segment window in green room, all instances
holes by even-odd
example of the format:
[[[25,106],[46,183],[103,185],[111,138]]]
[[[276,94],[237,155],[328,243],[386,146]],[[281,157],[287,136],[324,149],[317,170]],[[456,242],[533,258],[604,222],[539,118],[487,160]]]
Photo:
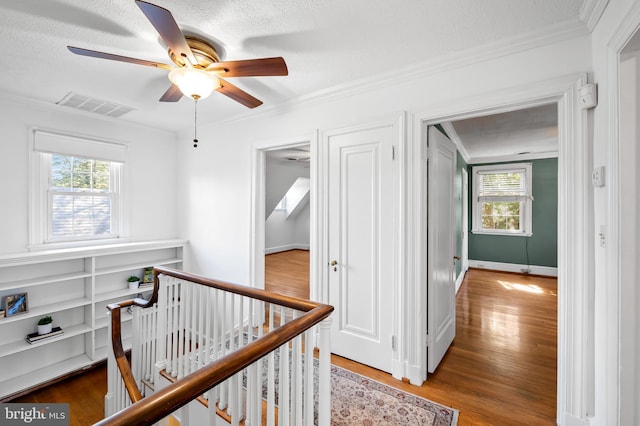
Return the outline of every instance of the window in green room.
[[[472,232],[477,233],[512,235],[531,235],[531,210],[533,198],[531,194],[531,163],[512,163],[496,165],[473,167],[473,201],[472,205],[473,227]]]

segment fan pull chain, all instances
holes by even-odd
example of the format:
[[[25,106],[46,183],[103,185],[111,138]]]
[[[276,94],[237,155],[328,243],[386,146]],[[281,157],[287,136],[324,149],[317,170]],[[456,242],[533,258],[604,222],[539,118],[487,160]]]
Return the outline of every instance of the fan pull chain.
[[[196,148],[198,147],[197,130],[197,106],[198,102],[197,99],[194,99],[194,137],[193,141],[194,143],[193,147]]]

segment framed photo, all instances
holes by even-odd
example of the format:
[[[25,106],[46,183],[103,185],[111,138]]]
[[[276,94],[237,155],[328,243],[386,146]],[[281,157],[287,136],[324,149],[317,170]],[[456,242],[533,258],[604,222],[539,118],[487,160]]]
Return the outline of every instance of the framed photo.
[[[12,295],[5,296],[4,303],[5,309],[4,307],[6,317],[10,317],[15,315],[22,314],[28,312],[28,296],[26,292]]]
[[[153,268],[145,268],[144,271],[143,279],[143,283],[153,283],[154,281],[154,275]]]

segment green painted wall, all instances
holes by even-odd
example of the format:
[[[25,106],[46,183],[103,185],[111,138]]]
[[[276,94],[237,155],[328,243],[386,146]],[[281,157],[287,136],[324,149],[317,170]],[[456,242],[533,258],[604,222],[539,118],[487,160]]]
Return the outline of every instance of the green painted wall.
[[[469,234],[469,259],[474,260],[553,267],[557,267],[557,207],[558,167],[557,158],[550,159],[532,160],[532,191],[534,199],[532,206],[532,237],[527,237]],[[473,187],[471,166],[469,169],[469,195],[472,199]],[[471,228],[471,204],[473,200],[469,199],[469,225]],[[527,244],[529,261],[527,263]]]

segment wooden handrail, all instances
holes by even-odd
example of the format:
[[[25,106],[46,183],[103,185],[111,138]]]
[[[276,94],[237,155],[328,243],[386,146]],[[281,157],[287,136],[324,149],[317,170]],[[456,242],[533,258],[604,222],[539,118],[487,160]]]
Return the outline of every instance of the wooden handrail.
[[[155,423],[255,362],[292,339],[330,316],[334,308],[328,305],[271,293],[261,290],[208,279],[200,276],[157,266],[154,270],[154,294],[149,302],[140,299],[109,305],[112,315],[112,342],[118,366],[125,381],[127,390],[134,404],[127,408],[97,423],[98,426],[111,425],[146,425]],[[120,310],[131,305],[146,307],[152,306],[157,300],[160,274],[168,275],[181,279],[305,312],[305,314],[279,327],[236,351],[218,359],[148,397],[142,398],[135,385],[129,364],[125,357],[120,334],[114,340],[116,327],[120,333]],[[136,388],[130,391],[130,384]]]

